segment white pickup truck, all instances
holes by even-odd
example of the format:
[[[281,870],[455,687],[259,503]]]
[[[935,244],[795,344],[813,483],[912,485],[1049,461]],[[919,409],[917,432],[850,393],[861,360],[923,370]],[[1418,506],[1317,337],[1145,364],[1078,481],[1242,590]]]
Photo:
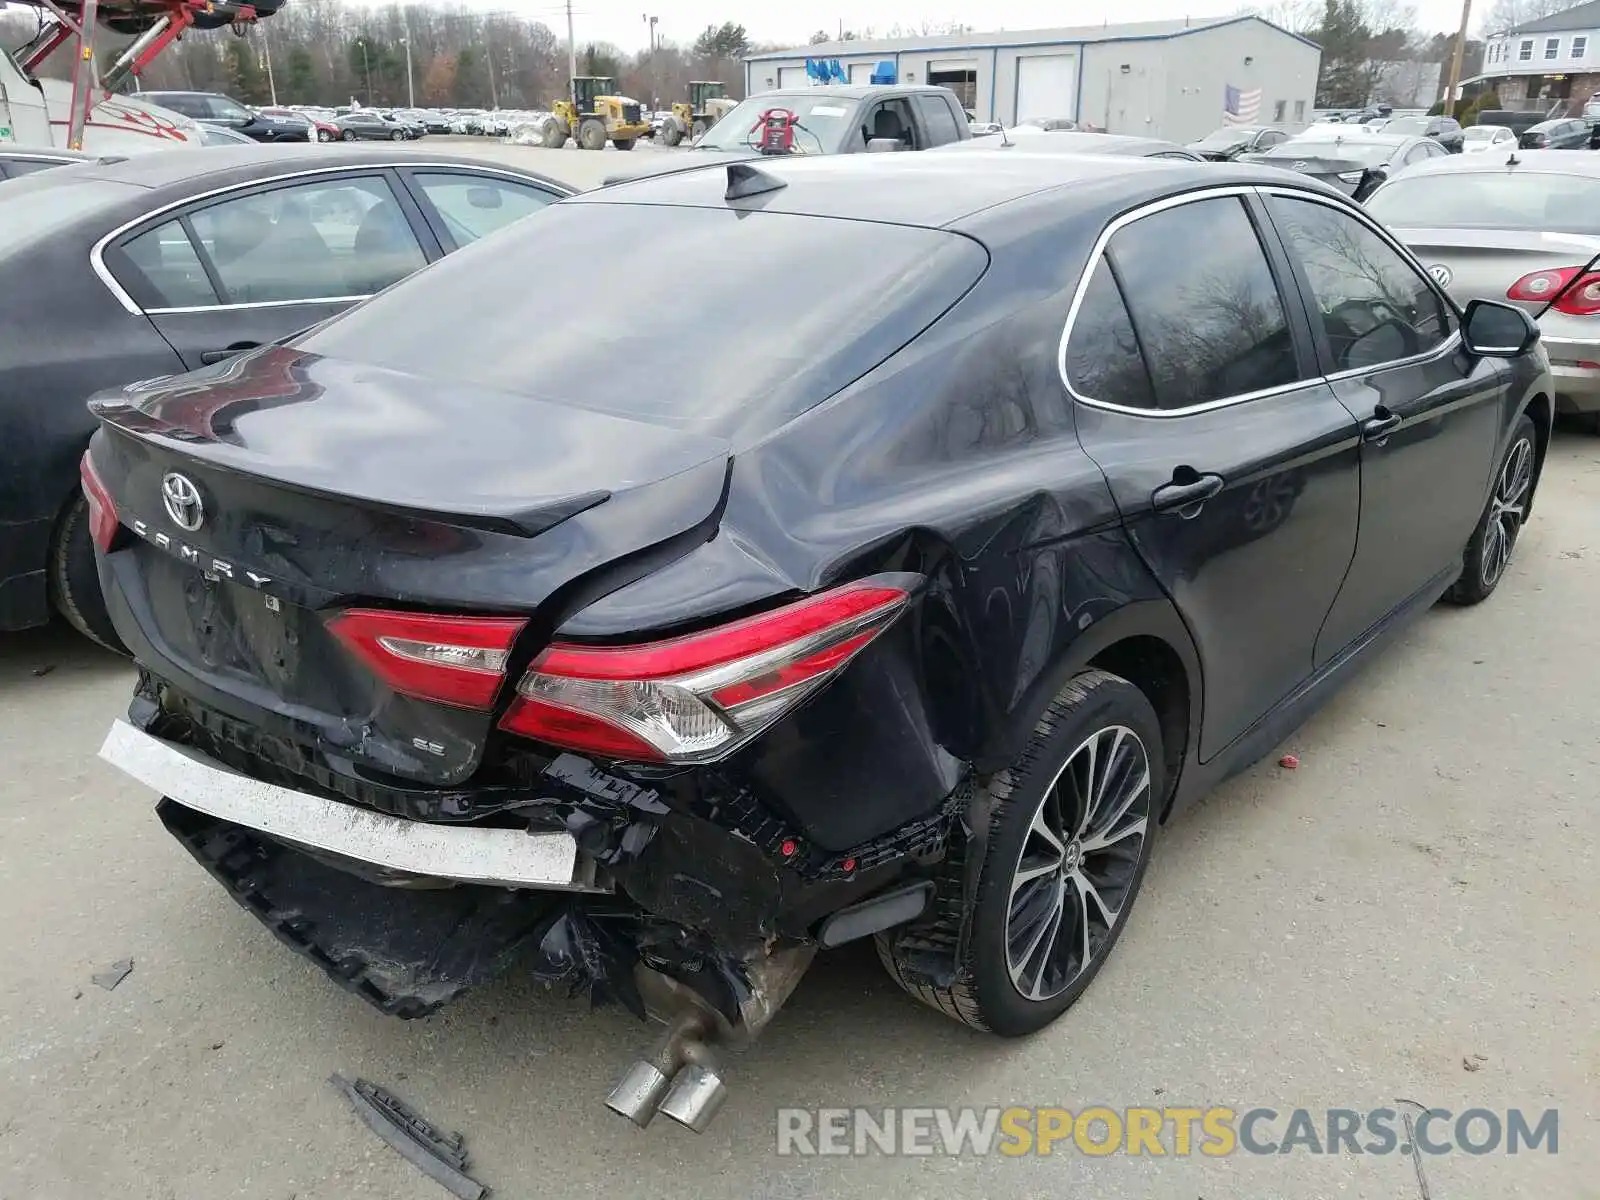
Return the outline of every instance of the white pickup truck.
[[[199,124],[189,118],[144,102],[136,96],[115,96],[95,102],[85,124],[82,150],[95,154],[134,154],[156,150],[201,146]],[[67,148],[73,88],[66,80],[31,79],[23,73],[9,52],[0,47],[0,145]]]

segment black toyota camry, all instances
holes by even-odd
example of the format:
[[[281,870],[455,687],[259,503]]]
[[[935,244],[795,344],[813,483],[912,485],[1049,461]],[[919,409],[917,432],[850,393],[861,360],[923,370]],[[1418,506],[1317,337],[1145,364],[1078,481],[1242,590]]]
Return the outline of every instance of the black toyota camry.
[[[896,983],[953,1018],[1007,1037],[1037,1031],[1072,1006],[1115,946],[1166,818],[1270,749],[1400,625],[1439,601],[1481,602],[1502,579],[1535,494],[1551,421],[1551,376],[1532,321],[1517,308],[1477,300],[1462,311],[1386,231],[1331,188],[1255,166],[995,153],[788,159],[718,166],[590,192],[443,261],[309,334],[196,373],[104,395],[83,478],[113,621],[142,668],[135,698],[101,753],[158,792],[164,825],[275,933],[385,1011],[415,1017],[512,965],[673,1022],[660,1047],[626,1073],[609,1103],[641,1124],[658,1111],[699,1130],[725,1094],[711,1046],[752,1036],[782,1003],[816,949],[871,936]],[[620,312],[696,307],[719,315],[692,343],[672,323],[609,322],[535,279],[575,281]]]

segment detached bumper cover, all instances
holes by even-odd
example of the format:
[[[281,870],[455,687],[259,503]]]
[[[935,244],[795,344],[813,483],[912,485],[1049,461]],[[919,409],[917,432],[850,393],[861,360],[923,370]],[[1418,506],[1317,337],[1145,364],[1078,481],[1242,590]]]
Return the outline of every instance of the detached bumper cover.
[[[592,863],[579,861],[575,836],[566,832],[531,832],[515,829],[432,825],[395,817],[264,782],[234,771],[190,750],[144,733],[120,719],[113,724],[100,751],[101,758],[180,805],[282,841],[400,873],[503,886],[576,891],[594,891]]]

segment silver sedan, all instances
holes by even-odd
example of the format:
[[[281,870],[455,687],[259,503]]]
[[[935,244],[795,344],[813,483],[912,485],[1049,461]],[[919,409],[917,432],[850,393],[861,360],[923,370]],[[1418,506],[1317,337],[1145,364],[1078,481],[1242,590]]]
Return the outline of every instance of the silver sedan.
[[[1549,150],[1533,151],[1515,149],[1431,160],[1398,173],[1371,196],[1366,207],[1406,243],[1439,282],[1463,305],[1474,297],[1515,303],[1536,317],[1551,364],[1558,411],[1580,415],[1600,433],[1600,156]]]

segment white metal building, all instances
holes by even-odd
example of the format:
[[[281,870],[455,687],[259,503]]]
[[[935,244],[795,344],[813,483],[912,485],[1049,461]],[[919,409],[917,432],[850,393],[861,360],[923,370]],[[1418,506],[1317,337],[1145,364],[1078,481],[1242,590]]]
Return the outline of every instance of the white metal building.
[[[1253,15],[1026,31],[951,35],[914,39],[840,41],[753,56],[745,60],[746,94],[807,85],[806,59],[838,60],[852,83],[868,83],[879,62],[893,62],[897,82],[943,85],[953,88],[978,120],[1012,124],[1030,117],[1068,117],[1117,133],[1159,136],[1182,142],[1200,137],[1224,123],[1225,96],[1230,88],[1258,107],[1254,123],[1294,127],[1308,122],[1321,59],[1319,46]]]

